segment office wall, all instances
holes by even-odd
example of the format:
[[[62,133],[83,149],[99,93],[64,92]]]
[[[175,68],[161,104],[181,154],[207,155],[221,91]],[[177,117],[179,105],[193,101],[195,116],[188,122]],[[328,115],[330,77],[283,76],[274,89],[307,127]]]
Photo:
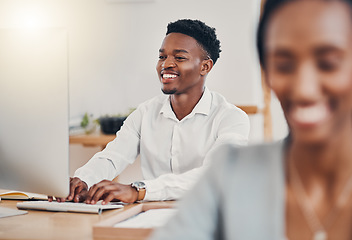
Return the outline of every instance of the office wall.
[[[26,26],[57,27],[66,27],[69,35],[69,52],[70,108],[71,118],[81,117],[85,112],[91,113],[96,117],[106,114],[124,113],[130,108],[136,107],[139,103],[160,93],[160,88],[155,68],[158,57],[158,50],[165,35],[167,23],[183,18],[201,19],[211,26],[215,27],[222,46],[223,51],[219,60],[208,77],[207,86],[211,89],[221,93],[233,104],[263,106],[261,90],[259,69],[254,46],[255,28],[259,13],[259,0],[180,0],[176,1],[166,0],[157,0],[145,3],[111,3],[105,0],[0,0],[0,28],[9,28]],[[75,160],[75,164],[72,168],[84,163],[98,149],[73,146],[71,150],[71,158]],[[278,105],[274,103],[273,116],[275,139],[280,138],[286,134],[286,128]],[[252,142],[261,141],[263,137],[262,119],[260,115],[251,117],[252,130],[250,138]]]

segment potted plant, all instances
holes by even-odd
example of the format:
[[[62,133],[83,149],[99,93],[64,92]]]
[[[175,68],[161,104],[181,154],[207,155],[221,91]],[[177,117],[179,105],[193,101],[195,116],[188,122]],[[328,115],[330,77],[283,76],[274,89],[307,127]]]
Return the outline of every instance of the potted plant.
[[[123,123],[130,113],[135,110],[134,108],[132,109],[130,109],[129,113],[125,114],[110,115],[106,115],[99,118],[99,122],[101,129],[101,131],[105,134],[116,134],[117,131],[119,131],[123,124]]]

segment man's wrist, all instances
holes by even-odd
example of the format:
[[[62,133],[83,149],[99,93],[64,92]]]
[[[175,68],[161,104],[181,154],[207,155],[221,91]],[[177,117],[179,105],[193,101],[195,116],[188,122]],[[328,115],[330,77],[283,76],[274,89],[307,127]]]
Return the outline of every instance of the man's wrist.
[[[139,181],[131,183],[131,187],[135,188],[137,191],[138,192],[137,201],[139,201],[143,200],[146,194],[146,186],[144,182]]]

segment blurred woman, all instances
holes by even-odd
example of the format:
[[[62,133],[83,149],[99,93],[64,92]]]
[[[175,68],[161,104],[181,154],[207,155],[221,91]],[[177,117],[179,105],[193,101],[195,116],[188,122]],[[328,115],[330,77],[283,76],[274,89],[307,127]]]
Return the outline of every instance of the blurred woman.
[[[212,155],[221,161],[216,163],[188,194],[182,202],[178,213],[167,225],[156,232],[152,239],[265,239],[316,240],[335,239],[352,239],[352,70],[352,1],[344,0],[268,0],[264,8],[263,15],[258,30],[258,50],[261,64],[265,72],[267,82],[279,99],[290,130],[289,136],[281,142],[238,149],[232,146],[222,146]]]

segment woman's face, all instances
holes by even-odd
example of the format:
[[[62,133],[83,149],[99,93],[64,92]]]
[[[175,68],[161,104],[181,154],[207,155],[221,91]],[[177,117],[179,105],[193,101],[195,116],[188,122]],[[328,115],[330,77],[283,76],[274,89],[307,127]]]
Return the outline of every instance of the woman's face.
[[[340,136],[347,131],[351,131],[352,103],[352,18],[349,6],[342,1],[298,0],[286,4],[277,10],[270,19],[266,33],[265,40],[266,53],[265,57],[266,65],[266,76],[271,87],[280,101],[294,140],[302,143],[315,144],[325,143],[336,136]]]

